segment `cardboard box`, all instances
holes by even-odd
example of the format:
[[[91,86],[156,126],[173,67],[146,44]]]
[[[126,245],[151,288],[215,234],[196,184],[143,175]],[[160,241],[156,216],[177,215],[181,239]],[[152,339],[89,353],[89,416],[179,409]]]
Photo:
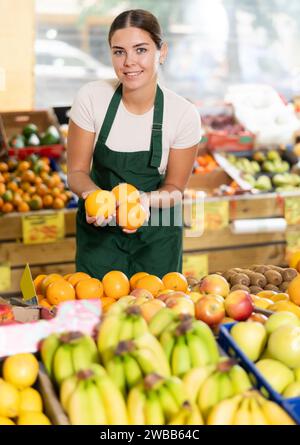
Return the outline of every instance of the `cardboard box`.
[[[223,184],[228,185],[232,182],[232,179],[225,173],[223,169],[217,168],[211,172],[203,174],[197,174],[191,175],[186,188],[189,189],[201,190],[209,194],[216,188]]]

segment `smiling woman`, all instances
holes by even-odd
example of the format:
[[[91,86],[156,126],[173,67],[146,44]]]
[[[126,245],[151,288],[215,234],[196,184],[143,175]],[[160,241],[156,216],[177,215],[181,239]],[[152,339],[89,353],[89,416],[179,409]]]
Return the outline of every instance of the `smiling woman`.
[[[182,225],[175,216],[175,212],[181,210],[181,196],[191,173],[201,136],[200,119],[196,108],[186,100],[158,83],[158,66],[167,58],[167,44],[163,41],[160,26],[156,19],[150,12],[142,10],[130,10],[122,13],[113,22],[108,36],[113,67],[117,76],[117,81],[97,81],[89,83],[80,90],[73,103],[68,139],[68,182],[71,189],[80,196],[77,218],[77,252],[76,256],[77,270],[86,272],[101,279],[112,267],[123,272],[129,277],[140,271],[146,271],[152,275],[162,276],[169,272],[181,272],[182,258]],[[84,201],[90,193],[99,188],[110,191],[121,183],[131,184],[140,191],[140,205],[144,207],[144,214],[151,218],[142,227],[132,230],[115,226],[113,216],[105,219],[85,215]]]

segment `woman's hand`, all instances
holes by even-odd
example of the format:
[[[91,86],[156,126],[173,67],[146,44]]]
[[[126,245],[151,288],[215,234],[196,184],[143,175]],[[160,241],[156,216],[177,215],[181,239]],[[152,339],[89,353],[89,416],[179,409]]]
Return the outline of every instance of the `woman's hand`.
[[[89,216],[86,212],[86,220],[88,224],[92,224],[96,227],[104,227],[108,225],[116,216],[116,214],[114,214],[106,218],[103,216],[93,217]],[[82,198],[85,199],[87,198],[90,193],[91,193],[98,189],[97,188],[86,192],[84,192],[82,194]]]
[[[150,202],[147,193],[141,192],[140,193],[140,203],[144,209],[146,213],[145,223],[146,222],[148,222],[150,217]],[[131,234],[136,233],[137,229],[134,230],[122,229],[123,232],[127,234]]]

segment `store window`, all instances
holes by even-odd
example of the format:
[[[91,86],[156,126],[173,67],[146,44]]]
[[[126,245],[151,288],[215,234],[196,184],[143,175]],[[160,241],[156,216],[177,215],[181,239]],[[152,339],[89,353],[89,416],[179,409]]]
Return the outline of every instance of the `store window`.
[[[79,87],[90,80],[114,77],[107,41],[107,34],[110,24],[115,16],[124,10],[132,8],[141,8],[150,10],[156,15],[162,25],[169,48],[168,60],[160,74],[162,83],[185,97],[200,102],[218,99],[222,99],[228,85],[241,82],[266,83],[273,86],[288,99],[300,93],[300,54],[299,47],[300,30],[298,23],[300,4],[299,0],[267,0],[126,0],[37,0],[36,59],[35,75],[36,83],[36,107],[70,105]]]

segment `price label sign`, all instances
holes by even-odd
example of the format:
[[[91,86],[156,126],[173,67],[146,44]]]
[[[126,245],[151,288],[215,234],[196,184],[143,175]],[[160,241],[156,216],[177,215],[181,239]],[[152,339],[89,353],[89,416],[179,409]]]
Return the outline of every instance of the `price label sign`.
[[[186,277],[190,277],[201,278],[204,276],[208,275],[208,257],[207,255],[199,254],[184,254],[183,257],[183,273]]]
[[[0,291],[6,291],[10,289],[11,285],[11,269],[10,264],[6,262],[2,262],[1,264],[0,262]]]
[[[300,198],[298,197],[289,197],[285,198],[285,218],[288,225],[299,225],[300,223]]]
[[[216,231],[225,228],[229,225],[229,201],[214,201],[212,202],[205,202],[204,207],[204,224],[205,230],[209,230]]]
[[[23,240],[24,244],[32,244],[47,243],[54,242],[60,239],[63,239],[65,234],[65,227],[64,212],[57,212],[55,213],[39,215],[33,215],[23,216],[22,221]]]
[[[23,300],[26,301],[31,304],[38,304],[35,288],[31,273],[30,268],[28,264],[26,264],[25,268],[22,275],[20,283],[20,288],[23,296]]]

